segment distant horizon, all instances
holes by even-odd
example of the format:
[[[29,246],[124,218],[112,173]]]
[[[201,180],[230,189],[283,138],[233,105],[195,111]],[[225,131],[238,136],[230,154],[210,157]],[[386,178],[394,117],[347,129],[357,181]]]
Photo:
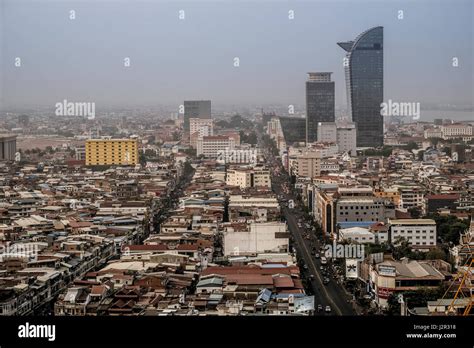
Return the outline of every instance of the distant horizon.
[[[448,104],[474,107],[472,2],[468,0],[412,1],[331,1],[257,2],[200,1],[195,3],[158,1],[133,2],[97,1],[0,0],[1,35],[2,51],[0,55],[0,109],[7,110],[22,108],[49,107],[64,99],[81,102],[94,102],[107,108],[140,107],[180,104],[185,100],[210,99],[214,105],[240,106],[269,105],[304,105],[306,73],[310,71],[331,71],[336,85],[336,107],[344,108],[346,104],[345,81],[342,61],[344,54],[336,42],[351,40],[368,28],[379,25],[384,26],[384,99],[425,104]],[[178,19],[180,9],[185,11],[185,20]],[[75,11],[75,19],[69,19],[71,8]],[[21,66],[15,66],[15,58],[21,58]],[[289,10],[294,11],[294,19],[289,19]],[[402,20],[398,18],[400,9],[404,11]],[[454,57],[460,65],[452,67]],[[123,66],[128,57],[130,66]],[[234,59],[239,58],[237,68]]]

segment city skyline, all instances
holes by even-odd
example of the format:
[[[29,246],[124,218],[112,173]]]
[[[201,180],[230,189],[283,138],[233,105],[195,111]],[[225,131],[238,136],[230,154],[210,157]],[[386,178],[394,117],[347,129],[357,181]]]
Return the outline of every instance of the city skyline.
[[[472,31],[465,30],[467,22],[472,19],[472,4],[468,1],[457,1],[458,7],[442,1],[432,5],[422,1],[416,4],[403,1],[394,1],[381,5],[370,2],[306,2],[262,4],[247,2],[243,6],[222,2],[206,2],[196,6],[186,3],[138,2],[138,6],[118,2],[90,4],[72,1],[67,3],[18,1],[3,0],[0,10],[4,19],[2,39],[5,48],[2,55],[2,104],[5,109],[30,105],[50,105],[64,99],[115,105],[158,103],[177,103],[191,99],[211,99],[217,104],[271,103],[304,104],[304,79],[307,71],[333,71],[336,88],[336,107],[343,107],[346,103],[345,81],[340,50],[334,43],[355,36],[367,28],[379,25],[384,26],[386,39],[391,44],[385,48],[387,60],[385,91],[386,97],[394,100],[467,104],[472,106]],[[314,39],[309,46],[304,39],[309,32]],[[75,8],[76,16],[74,20],[69,19],[70,8]],[[43,43],[33,47],[25,45],[29,40]],[[15,58],[21,58],[21,67],[14,66]],[[185,10],[183,21],[178,18],[180,9]],[[459,66],[452,67],[453,57],[458,58]],[[442,28],[438,24],[440,19],[449,24]],[[124,67],[124,58],[129,58],[129,67]],[[61,32],[56,37],[50,37],[50,32]],[[247,21],[245,28],[238,24],[243,20]],[[290,19],[289,11],[294,11],[294,18]],[[16,25],[21,17],[24,25]],[[330,25],[339,22],[345,25]],[[234,66],[237,57],[239,66]],[[399,11],[403,11],[402,20]]]

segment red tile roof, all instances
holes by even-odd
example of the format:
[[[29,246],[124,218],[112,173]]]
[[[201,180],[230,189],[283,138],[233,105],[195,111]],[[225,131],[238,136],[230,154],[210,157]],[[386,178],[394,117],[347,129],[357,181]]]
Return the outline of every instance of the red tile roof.
[[[292,288],[294,287],[294,283],[292,278],[288,277],[274,277],[273,279],[273,283],[276,288]]]
[[[454,200],[459,199],[459,194],[433,194],[425,196],[427,197],[425,198],[429,199],[439,199]]]

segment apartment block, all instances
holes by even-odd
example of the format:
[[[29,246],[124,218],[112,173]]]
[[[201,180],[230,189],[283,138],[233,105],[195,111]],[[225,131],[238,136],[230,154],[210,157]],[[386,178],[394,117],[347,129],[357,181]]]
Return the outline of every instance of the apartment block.
[[[224,233],[223,241],[224,253],[225,256],[233,255],[237,256],[244,255],[249,255],[266,252],[288,252],[289,248],[289,234],[287,231],[286,223],[273,221],[275,222],[257,223],[252,223],[244,228],[242,229],[228,227]]]
[[[240,167],[236,168],[231,168],[227,170],[226,177],[226,184],[232,186],[239,186],[240,188],[259,187],[271,188],[270,170],[262,166],[256,166],[258,167],[244,168]]]
[[[197,140],[197,156],[202,155],[207,158],[217,158],[219,153],[225,152],[227,150],[231,150],[235,148],[235,141],[233,138],[226,136],[205,136]]]
[[[190,138],[190,145],[195,148],[197,145],[197,140],[205,136],[213,136],[213,119],[189,118],[190,126],[190,132],[189,130]]]
[[[431,219],[394,219],[389,221],[391,241],[395,244],[400,244],[396,241],[401,238],[402,238],[408,241],[414,249],[421,250],[427,250],[436,246],[437,230],[435,221]]]
[[[90,166],[97,165],[136,165],[139,163],[138,152],[138,140],[134,138],[128,139],[90,139],[86,141],[86,165]]]

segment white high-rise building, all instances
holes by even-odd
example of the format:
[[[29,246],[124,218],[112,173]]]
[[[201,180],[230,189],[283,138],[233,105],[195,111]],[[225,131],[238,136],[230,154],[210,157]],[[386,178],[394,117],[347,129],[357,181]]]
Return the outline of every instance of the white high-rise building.
[[[213,119],[190,118],[190,145],[195,148],[197,145],[197,140],[205,136],[213,136]]]
[[[331,143],[336,143],[338,146],[338,152],[347,152],[352,156],[356,155],[356,143],[357,139],[356,134],[356,127],[354,123],[350,122],[341,123],[331,122],[318,122],[317,139],[318,142]]]
[[[227,150],[233,150],[235,147],[235,142],[234,138],[226,136],[205,136],[197,140],[197,156],[203,155],[204,157],[211,158],[217,158],[219,154]]]

